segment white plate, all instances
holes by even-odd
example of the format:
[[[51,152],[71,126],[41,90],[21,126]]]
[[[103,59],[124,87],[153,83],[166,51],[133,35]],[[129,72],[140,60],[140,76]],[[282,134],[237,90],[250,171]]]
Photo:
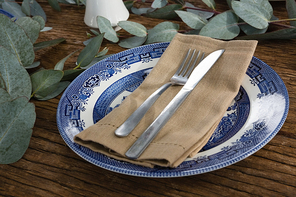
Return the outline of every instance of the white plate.
[[[66,90],[61,98],[57,111],[57,120],[58,128],[62,137],[70,148],[81,157],[97,166],[116,172],[131,175],[145,177],[176,177],[193,175],[211,171],[225,167],[241,160],[249,156],[258,150],[270,141],[280,129],[284,122],[288,112],[289,102],[287,90],[283,82],[277,74],[270,67],[260,60],[254,57],[247,71],[241,88],[238,94],[226,113],[213,135],[205,147],[194,157],[186,160],[178,167],[174,169],[170,168],[156,167],[152,169],[116,160],[79,145],[73,142],[73,137],[84,129],[92,125],[103,117],[122,102],[122,100],[137,88],[142,82],[156,63],[168,45],[170,43],[158,43],[143,46],[124,51],[114,55],[96,64],[84,72],[74,80]]]

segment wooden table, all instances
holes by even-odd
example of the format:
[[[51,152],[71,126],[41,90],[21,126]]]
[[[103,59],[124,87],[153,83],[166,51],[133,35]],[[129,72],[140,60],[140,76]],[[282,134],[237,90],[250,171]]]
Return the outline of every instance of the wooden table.
[[[15,163],[8,165],[0,165],[0,196],[128,196],[296,196],[296,124],[295,120],[296,112],[296,75],[295,51],[296,40],[276,40],[272,41],[259,41],[255,56],[267,63],[278,73],[285,83],[289,93],[290,101],[290,107],[287,119],[279,133],[263,148],[251,156],[235,164],[222,169],[203,174],[186,177],[161,179],[153,178],[143,178],[124,175],[105,170],[90,163],[79,157],[65,144],[58,131],[56,121],[56,111],[60,97],[45,101],[39,101],[33,100],[36,106],[37,117],[29,147],[22,159]],[[45,2],[40,1],[48,17],[46,26],[53,27],[53,30],[41,34],[38,41],[42,41],[64,37],[67,41],[58,45],[37,52],[36,60],[40,60],[43,68],[52,69],[58,61],[77,49],[81,49],[85,46],[81,43],[87,39],[86,33],[90,29],[83,23],[84,9],[77,6],[61,5],[62,12],[56,12]],[[150,29],[163,20],[140,17],[132,14],[129,20],[141,23]],[[286,18],[285,2],[272,2],[277,17]],[[110,54],[126,50],[116,45],[104,40],[102,47],[108,46]],[[67,69],[73,68],[78,54],[76,54],[67,61],[66,65]],[[224,1],[219,1],[217,10],[222,11],[226,9]]]

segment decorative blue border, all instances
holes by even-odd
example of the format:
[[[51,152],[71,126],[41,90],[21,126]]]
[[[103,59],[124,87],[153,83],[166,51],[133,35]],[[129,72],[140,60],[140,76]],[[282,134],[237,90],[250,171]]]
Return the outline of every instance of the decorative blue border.
[[[249,156],[257,151],[271,140],[278,132],[284,123],[288,112],[289,104],[288,92],[283,82],[273,69],[254,56],[247,73],[251,79],[251,83],[259,88],[261,92],[257,97],[260,99],[265,96],[274,94],[275,92],[283,96],[285,100],[285,105],[284,114],[281,118],[281,121],[273,131],[269,131],[264,121],[254,123],[253,128],[247,130],[243,136],[230,146],[225,147],[219,152],[212,155],[201,157],[191,161],[186,161],[176,168],[166,168],[162,167],[148,168],[116,160],[108,157],[102,154],[96,153],[86,148],[73,143],[66,134],[65,128],[69,122],[62,114],[65,114],[65,105],[69,103],[68,95],[73,95],[73,92],[77,91],[75,85],[71,85],[67,88],[60,101],[57,112],[57,123],[62,137],[70,148],[81,157],[90,162],[105,169],[124,174],[143,177],[175,177],[195,175],[219,169],[235,163]],[[155,44],[143,46],[128,50],[114,55],[100,62],[94,66],[88,69],[73,81],[72,84],[83,84],[89,76],[107,69],[106,66],[108,62],[121,61],[125,61],[131,64],[136,61],[140,61],[152,51],[156,52],[159,48],[159,53],[152,53],[156,56],[150,55],[151,58],[156,57],[160,57],[163,51],[168,45],[170,43],[159,43]],[[74,113],[73,108],[69,113]]]

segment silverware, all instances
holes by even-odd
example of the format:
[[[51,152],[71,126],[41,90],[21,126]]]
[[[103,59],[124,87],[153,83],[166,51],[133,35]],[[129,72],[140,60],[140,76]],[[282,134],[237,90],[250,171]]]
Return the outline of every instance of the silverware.
[[[198,59],[200,55],[200,50],[198,53],[193,63],[194,64],[191,64],[193,59],[196,52],[196,50],[192,50],[194,51],[191,53],[190,59],[189,57],[191,50],[192,49],[189,49],[183,61],[176,72],[170,80],[171,81],[167,83],[162,86],[158,89],[152,94],[142,103],[140,107],[136,109],[130,117],[119,127],[116,129],[115,134],[119,137],[124,137],[128,135],[138,124],[143,117],[149,109],[159,97],[166,89],[172,85],[183,85],[187,82],[188,78],[196,64]],[[203,59],[204,55],[204,53],[203,53],[201,58],[199,62]]]
[[[198,67],[195,68],[192,73],[188,80],[184,86],[153,122],[136,141],[125,154],[128,158],[133,159],[137,159],[144,151],[166,123],[178,108],[187,97],[190,93],[203,77],[219,58],[225,50],[221,49],[213,52],[200,62]]]

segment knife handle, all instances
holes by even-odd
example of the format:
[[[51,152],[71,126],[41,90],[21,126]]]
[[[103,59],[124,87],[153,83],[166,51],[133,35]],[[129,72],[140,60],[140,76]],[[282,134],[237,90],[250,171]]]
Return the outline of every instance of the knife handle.
[[[174,113],[187,97],[192,90],[193,89],[186,89],[182,88],[179,92],[171,101],[160,114],[153,122],[143,133],[129,149],[125,154],[128,158],[132,159],[136,159],[139,157],[152,141],[167,122],[172,116]]]
[[[158,89],[152,94],[143,102],[139,108],[137,108],[121,126],[117,128],[115,132],[116,136],[120,137],[124,137],[128,135],[138,124],[143,117],[150,108],[159,97],[167,88],[171,86],[171,83],[166,83]]]

